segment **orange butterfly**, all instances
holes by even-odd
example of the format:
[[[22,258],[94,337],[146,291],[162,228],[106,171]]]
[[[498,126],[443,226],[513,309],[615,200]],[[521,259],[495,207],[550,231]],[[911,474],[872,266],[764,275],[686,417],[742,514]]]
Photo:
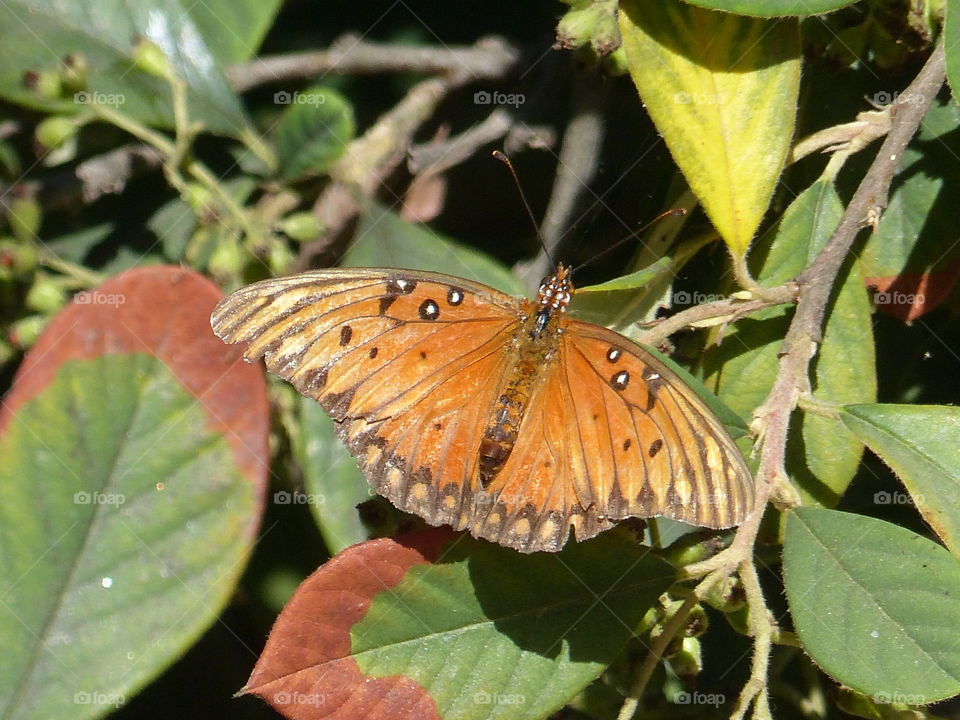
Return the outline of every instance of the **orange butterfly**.
[[[753,508],[753,480],[737,447],[704,402],[653,354],[613,331],[565,315],[573,291],[569,269],[562,266],[540,287],[536,301],[512,297],[480,283],[438,273],[393,269],[333,268],[254,283],[221,300],[211,316],[213,331],[227,343],[247,342],[246,360],[264,357],[268,369],[291,382],[302,393],[317,400],[336,421],[337,430],[373,487],[398,507],[436,525],[447,524],[522,552],[560,550],[574,527],[577,540],[589,539],[622,518],[664,516],[717,529],[738,525]]]

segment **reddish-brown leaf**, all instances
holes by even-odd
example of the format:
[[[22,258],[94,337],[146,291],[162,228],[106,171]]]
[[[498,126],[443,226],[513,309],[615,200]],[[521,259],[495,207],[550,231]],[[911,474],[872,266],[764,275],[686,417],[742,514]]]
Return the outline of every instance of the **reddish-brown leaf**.
[[[949,264],[944,270],[924,273],[909,273],[905,272],[895,276],[866,278],[864,283],[875,289],[874,302],[879,309],[887,314],[909,323],[934,309],[948,297],[960,275],[960,261]]]
[[[264,497],[268,464],[269,409],[262,369],[242,362],[240,349],[224,345],[210,330],[209,315],[223,293],[211,282],[192,270],[169,266],[151,266],[129,270],[112,278],[95,290],[82,292],[50,322],[19,368],[0,412],[0,433],[7,427],[21,405],[46,388],[64,362],[108,354],[145,353],[157,356],[204,408],[211,426],[226,436],[240,470],[253,482],[259,497]]]
[[[393,539],[386,538],[369,541],[348,548],[326,563],[302,583],[277,620],[254,671],[241,693],[256,694],[291,720],[347,719],[388,720],[440,718],[434,701],[414,680],[401,676],[374,678],[365,676],[351,656],[351,628],[366,614],[375,595],[399,584],[412,566],[432,563],[455,534],[446,528],[436,528]]]

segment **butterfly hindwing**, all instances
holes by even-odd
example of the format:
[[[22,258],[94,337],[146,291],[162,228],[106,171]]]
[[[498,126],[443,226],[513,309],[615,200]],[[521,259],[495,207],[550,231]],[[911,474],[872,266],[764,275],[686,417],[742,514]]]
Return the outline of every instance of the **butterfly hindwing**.
[[[739,451],[718,419],[689,386],[652,353],[614,332],[591,324],[573,321],[567,327],[565,350],[568,356],[565,361],[579,381],[570,385],[576,411],[569,415],[583,446],[589,486],[599,487],[601,476],[608,477],[605,514],[612,518],[661,515],[702,526],[721,529],[740,523],[752,508],[752,479]],[[584,381],[588,366],[593,381]]]

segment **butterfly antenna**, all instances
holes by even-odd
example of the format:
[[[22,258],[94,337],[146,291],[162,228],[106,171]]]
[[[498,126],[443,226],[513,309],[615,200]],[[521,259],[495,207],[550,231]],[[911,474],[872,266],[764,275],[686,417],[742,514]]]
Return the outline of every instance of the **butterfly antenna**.
[[[595,261],[619,247],[625,243],[635,238],[640,234],[664,218],[672,216],[683,216],[687,214],[687,210],[683,208],[673,208],[660,214],[641,227],[622,238],[595,255],[586,262],[572,269],[571,273],[578,271],[587,265]]]
[[[533,227],[547,257],[551,265],[555,265],[552,259],[541,234],[541,232],[530,205],[523,190],[517,173],[509,158],[502,152],[498,150],[494,150],[491,155],[506,165],[513,178],[521,200]]]

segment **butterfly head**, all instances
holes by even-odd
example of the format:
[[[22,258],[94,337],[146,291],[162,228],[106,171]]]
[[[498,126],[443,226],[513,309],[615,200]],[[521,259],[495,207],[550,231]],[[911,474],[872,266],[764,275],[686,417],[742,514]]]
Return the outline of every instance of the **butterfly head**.
[[[550,312],[565,312],[571,299],[574,288],[570,276],[570,269],[561,264],[557,268],[556,272],[543,280],[538,291],[537,302],[541,309]]]

